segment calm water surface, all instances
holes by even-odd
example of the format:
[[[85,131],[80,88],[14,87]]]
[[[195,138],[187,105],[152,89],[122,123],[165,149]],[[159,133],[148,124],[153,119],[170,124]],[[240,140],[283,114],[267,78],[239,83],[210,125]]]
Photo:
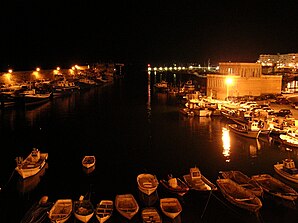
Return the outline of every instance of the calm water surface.
[[[0,111],[0,122],[2,157],[0,164],[1,208],[0,222],[19,222],[26,211],[43,195],[48,195],[50,200],[65,198],[77,199],[89,191],[94,205],[101,199],[115,199],[116,194],[132,193],[137,199],[141,207],[151,204],[158,207],[159,203],[154,200],[146,200],[138,193],[136,178],[139,173],[147,172],[157,175],[158,179],[165,178],[169,173],[181,177],[188,172],[190,167],[198,166],[206,177],[215,183],[219,171],[236,169],[250,175],[261,173],[268,173],[276,176],[273,169],[274,164],[290,155],[298,165],[298,154],[296,150],[288,150],[277,145],[271,145],[266,139],[257,141],[236,136],[226,130],[228,122],[223,117],[202,118],[190,118],[182,116],[178,111],[180,105],[175,96],[155,92],[152,85],[156,77],[151,77],[151,85],[145,72],[132,70],[128,78],[116,81],[112,84],[77,93],[65,98],[55,98],[51,102],[32,109]],[[192,190],[182,198],[179,198],[184,208],[180,217],[172,221],[163,215],[164,222],[181,222],[185,223],[212,222],[298,222],[297,206],[290,205],[265,197],[259,218],[228,204],[219,191],[210,196]],[[49,152],[48,167],[35,177],[22,181],[14,170],[16,156],[26,157],[34,146],[44,152]],[[97,159],[95,170],[88,174],[82,168],[81,161],[84,155],[95,155]],[[109,222],[128,222],[115,211]],[[160,184],[158,191],[158,198],[175,196],[166,192]],[[141,222],[140,211],[132,222]],[[69,222],[76,222],[73,216]],[[297,186],[286,182],[298,190]],[[97,222],[94,216],[91,222]]]

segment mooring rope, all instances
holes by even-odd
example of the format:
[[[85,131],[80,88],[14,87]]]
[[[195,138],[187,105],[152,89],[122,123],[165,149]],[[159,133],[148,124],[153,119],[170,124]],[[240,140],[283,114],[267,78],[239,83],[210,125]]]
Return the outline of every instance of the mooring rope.
[[[208,197],[208,199],[204,208],[203,212],[201,216],[201,220],[202,219],[204,215],[210,200],[212,192],[212,191],[211,189]]]

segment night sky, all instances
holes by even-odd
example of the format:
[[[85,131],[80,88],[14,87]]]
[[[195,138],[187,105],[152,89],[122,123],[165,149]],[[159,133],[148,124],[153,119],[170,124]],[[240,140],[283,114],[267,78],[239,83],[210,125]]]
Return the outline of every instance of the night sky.
[[[7,3],[0,2],[1,14],[1,52],[0,67],[5,70],[9,67],[34,69],[34,67],[69,66],[76,64],[99,62],[148,63],[155,64],[189,62],[197,62],[203,65],[210,59],[212,65],[222,61],[255,62],[261,54],[298,53],[298,24],[297,7],[295,1],[231,1],[225,0],[209,1],[176,1],[148,1],[136,0],[117,1],[111,0],[106,2],[99,0],[91,1],[85,0],[77,1],[62,0],[57,2],[45,0],[32,1],[28,0],[20,0]]]

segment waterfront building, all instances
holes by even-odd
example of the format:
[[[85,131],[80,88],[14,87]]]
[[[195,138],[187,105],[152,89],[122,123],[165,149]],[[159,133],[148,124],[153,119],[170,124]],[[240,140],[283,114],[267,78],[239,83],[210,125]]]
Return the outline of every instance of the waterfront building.
[[[214,98],[223,100],[228,97],[251,96],[259,96],[263,94],[277,94],[281,93],[282,81],[282,75],[262,75],[262,65],[258,63],[250,63],[228,62],[219,63],[219,74],[207,74],[207,96],[211,96]]]
[[[298,68],[298,53],[289,53],[287,54],[262,54],[260,55],[258,61],[256,62],[260,64],[263,66],[275,66],[278,68]]]

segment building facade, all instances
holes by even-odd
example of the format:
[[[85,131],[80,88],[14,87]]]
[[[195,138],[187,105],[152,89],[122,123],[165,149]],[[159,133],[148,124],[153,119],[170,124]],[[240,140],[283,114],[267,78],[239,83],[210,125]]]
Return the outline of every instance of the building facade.
[[[282,81],[282,75],[262,75],[262,65],[257,63],[233,63],[230,62],[226,63],[219,63],[219,74],[207,74],[207,96],[211,96],[215,98],[223,100],[230,96],[240,97],[238,96],[259,96],[263,94],[277,94],[281,93]]]

